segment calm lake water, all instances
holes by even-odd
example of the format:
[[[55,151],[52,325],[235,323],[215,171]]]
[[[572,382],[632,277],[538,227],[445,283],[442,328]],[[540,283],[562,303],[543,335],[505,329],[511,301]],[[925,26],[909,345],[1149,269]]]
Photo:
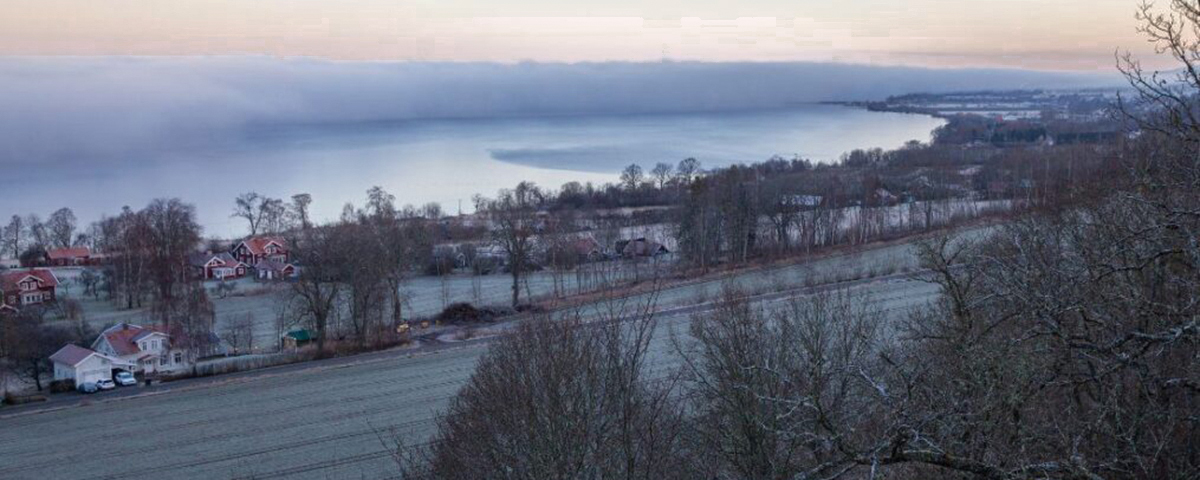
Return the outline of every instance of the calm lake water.
[[[367,189],[376,184],[395,194],[399,204],[439,201],[447,212],[456,213],[460,201],[467,211],[476,192],[488,195],[526,179],[554,189],[569,181],[613,182],[624,165],[637,162],[647,169],[661,161],[673,163],[694,156],[706,167],[761,161],[777,154],[788,158],[795,154],[818,161],[833,161],[849,149],[875,147],[894,148],[911,139],[925,141],[942,121],[924,116],[874,112],[837,106],[807,105],[784,109],[716,113],[408,121],[328,125],[296,125],[246,128],[241,139],[214,141],[213,146],[153,152],[100,173],[58,175],[54,181],[0,180],[0,215],[36,212],[44,217],[59,206],[71,206],[84,226],[104,213],[114,214],[124,205],[139,207],[154,197],[178,197],[195,204],[207,235],[234,235],[243,233],[244,224],[229,217],[235,195],[249,190],[285,199],[298,192],[312,193],[314,218],[336,218],[345,202],[361,204]]]

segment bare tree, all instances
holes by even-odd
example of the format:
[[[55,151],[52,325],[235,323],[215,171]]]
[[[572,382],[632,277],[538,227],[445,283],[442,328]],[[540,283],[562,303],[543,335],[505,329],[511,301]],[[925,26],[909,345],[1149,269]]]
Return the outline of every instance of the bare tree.
[[[243,315],[235,316],[228,321],[221,335],[221,339],[225,341],[234,351],[235,354],[240,354],[248,352],[253,352],[253,342],[255,319],[253,313],[247,313]]]
[[[288,207],[281,199],[269,198],[264,198],[260,207],[259,224],[259,228],[262,233],[273,234],[277,234],[283,232],[291,227],[291,218]]]
[[[74,234],[76,227],[76,218],[73,212],[68,208],[62,208],[52,213],[44,226],[48,231],[52,245],[59,248],[67,248],[73,245]]]
[[[0,244],[4,252],[11,253],[11,258],[15,259],[20,256],[22,249],[25,245],[28,232],[23,219],[18,215],[13,215],[8,224],[3,230],[3,240]]]
[[[294,218],[294,223],[300,227],[306,229],[311,227],[311,223],[309,215],[309,207],[312,202],[312,195],[305,193],[301,193],[292,196],[292,200],[291,211]]]
[[[655,180],[659,189],[665,189],[669,181],[671,180],[673,172],[673,167],[671,164],[663,162],[658,162],[651,171],[651,175]]]
[[[486,213],[491,223],[492,239],[506,254],[509,270],[512,277],[512,304],[515,308],[519,304],[521,281],[525,272],[532,266],[534,244],[533,240],[538,224],[537,210],[544,198],[541,192],[532,182],[521,182],[514,190],[501,190],[496,199],[477,198],[477,210]]]
[[[341,225],[329,225],[302,230],[296,233],[289,240],[294,258],[301,267],[298,277],[291,285],[290,301],[296,314],[315,331],[318,352],[324,353],[329,324],[343,290],[344,262],[347,256],[343,241],[344,231]]]
[[[646,360],[655,321],[646,312],[629,310],[624,322],[611,318],[597,325],[583,325],[577,317],[557,320],[542,317],[521,324],[516,331],[494,344],[480,361],[475,373],[439,419],[437,433],[427,449],[398,449],[396,457],[406,478],[472,479],[477,478],[630,478],[645,479],[696,478],[703,473],[684,455],[682,410],[672,394],[675,385],[669,378],[652,382]]]
[[[29,242],[26,249],[37,248],[44,249],[51,245],[51,240],[49,232],[45,225],[41,220],[39,216],[35,214],[31,214],[26,217],[24,222],[27,229]]]
[[[644,180],[644,175],[642,167],[637,164],[630,164],[620,173],[620,179],[622,184],[626,190],[633,191],[637,190],[641,185]]]
[[[694,158],[690,157],[680,161],[678,165],[675,169],[675,177],[680,186],[686,187],[694,178],[700,174],[701,168],[700,162]]]
[[[146,271],[155,287],[155,309],[164,328],[171,329],[171,312],[179,308],[175,304],[183,290],[193,278],[186,262],[187,257],[199,243],[201,230],[195,219],[195,207],[176,199],[155,199],[139,214],[144,220],[148,237],[145,241]]]
[[[879,331],[882,327],[880,312],[862,299],[841,291],[795,300],[773,310],[751,304],[741,292],[727,289],[714,312],[694,315],[690,327],[691,339],[675,341],[680,354],[684,359],[688,396],[694,404],[694,442],[701,458],[712,458],[708,471],[716,478],[772,479],[783,478],[835,478],[858,466],[858,453],[873,441],[869,399],[873,387],[863,376],[878,369]]]
[[[261,233],[278,233],[286,228],[289,215],[287,206],[281,200],[261,195],[255,192],[248,192],[235,197],[235,207],[230,217],[245,219],[248,223],[250,237]],[[312,199],[305,194],[297,195],[304,205],[294,204],[292,208],[301,207],[301,223],[307,216],[307,205]],[[295,196],[292,201],[297,201]]]

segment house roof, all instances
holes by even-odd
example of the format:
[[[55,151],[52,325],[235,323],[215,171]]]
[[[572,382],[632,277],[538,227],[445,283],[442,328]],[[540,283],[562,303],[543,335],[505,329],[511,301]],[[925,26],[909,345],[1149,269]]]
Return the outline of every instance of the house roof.
[[[44,287],[56,287],[58,283],[57,279],[51,271],[46,269],[29,269],[27,270],[18,270],[8,271],[0,274],[0,291],[18,291],[20,282],[31,276],[37,278]]]
[[[123,356],[131,355],[140,352],[137,341],[155,333],[166,334],[155,327],[144,327],[125,323],[121,323],[104,331],[100,337],[107,340],[117,354]]]
[[[660,243],[648,240],[644,238],[637,238],[626,243],[622,249],[622,253],[626,255],[639,256],[651,256],[660,253],[667,253],[668,251],[665,246]]]
[[[283,238],[274,236],[260,236],[258,237],[252,237],[247,239],[242,242],[251,254],[258,255],[264,254],[266,248],[270,243],[274,243],[287,250],[286,242]]]
[[[594,252],[600,252],[603,248],[601,244],[591,236],[586,236],[576,239],[572,243],[572,247],[575,252],[580,255],[588,255]]]
[[[52,260],[77,258],[90,256],[90,249],[87,247],[73,247],[69,248],[61,248],[49,250],[46,253],[47,257]]]
[[[258,262],[254,267],[255,269],[259,270],[282,271],[291,265],[269,259],[263,259]]]
[[[92,355],[97,354],[95,351],[72,344],[67,344],[49,357],[52,362],[65,364],[73,366],[78,364]]]
[[[233,257],[229,252],[222,252],[220,253],[200,253],[189,255],[188,260],[190,265],[197,267],[204,267],[215,258],[224,264],[224,266],[235,266],[240,262]]]

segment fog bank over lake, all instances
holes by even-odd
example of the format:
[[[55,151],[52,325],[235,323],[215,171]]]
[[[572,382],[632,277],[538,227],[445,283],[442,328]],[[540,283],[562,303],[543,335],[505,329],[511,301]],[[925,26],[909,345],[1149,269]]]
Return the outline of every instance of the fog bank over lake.
[[[316,218],[334,218],[345,201],[360,202],[366,189],[377,184],[395,193],[401,203],[441,202],[450,213],[476,193],[488,194],[526,179],[551,188],[571,180],[601,182],[613,180],[618,169],[629,163],[674,162],[691,155],[710,167],[796,154],[816,160],[831,160],[852,147],[895,147],[910,139],[926,140],[938,121],[923,116],[876,113],[810,103],[821,100],[878,98],[915,91],[1112,85],[1111,78],[1018,71],[932,70],[821,64],[469,64],[351,63],[242,57],[165,59],[119,58],[74,59],[0,58],[0,216],[35,212],[44,216],[62,205],[73,208],[83,224],[127,205],[140,207],[153,197],[177,196],[196,204],[208,234],[239,234],[241,225],[227,217],[235,194],[250,190],[285,198],[300,191],[313,194]]]

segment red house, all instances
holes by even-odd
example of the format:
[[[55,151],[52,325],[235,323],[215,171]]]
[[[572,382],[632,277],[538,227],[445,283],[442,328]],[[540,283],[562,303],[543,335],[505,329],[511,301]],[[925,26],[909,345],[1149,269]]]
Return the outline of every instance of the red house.
[[[72,247],[70,248],[63,248],[48,250],[46,253],[46,264],[52,266],[77,266],[90,264],[92,255],[89,248],[85,247]]]
[[[231,252],[232,256],[246,265],[255,265],[264,260],[270,260],[283,264],[290,264],[290,252],[284,239],[279,237],[269,236],[247,238],[235,246]]]
[[[0,273],[0,295],[5,306],[15,309],[27,306],[54,302],[56,296],[56,288],[59,281],[49,269],[23,269]]]
[[[225,252],[217,254],[209,253],[194,254],[189,257],[188,261],[196,277],[204,280],[215,279],[231,279],[245,276],[249,267],[244,263],[237,260],[230,254]]]

